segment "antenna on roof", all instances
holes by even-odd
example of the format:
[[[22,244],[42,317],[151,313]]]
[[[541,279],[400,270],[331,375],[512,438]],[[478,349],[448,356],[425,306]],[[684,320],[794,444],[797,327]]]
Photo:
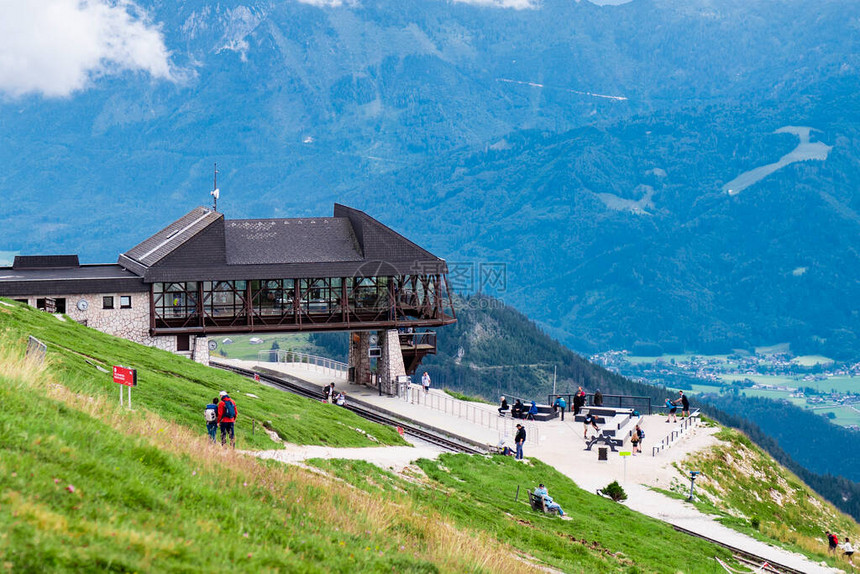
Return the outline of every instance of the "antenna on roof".
[[[217,167],[217,162],[214,165],[214,178],[213,189],[210,193],[214,198],[214,203],[213,210],[217,212],[217,203],[220,193],[220,191],[217,186],[217,176],[218,172]]]

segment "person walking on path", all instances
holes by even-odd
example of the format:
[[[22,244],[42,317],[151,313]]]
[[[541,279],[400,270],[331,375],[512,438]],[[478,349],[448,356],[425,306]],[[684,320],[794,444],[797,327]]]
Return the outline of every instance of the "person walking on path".
[[[838,539],[835,533],[828,532],[826,534],[828,542],[828,551],[835,554],[836,549],[838,545]]]
[[[541,483],[534,491],[534,495],[542,497],[544,500],[545,505],[548,510],[554,510],[558,511],[559,515],[563,517],[564,513],[562,509],[559,504],[555,502],[551,496],[549,495],[545,485]]]
[[[498,410],[499,414],[499,416],[503,417],[505,416],[505,412],[509,410],[509,406],[506,400],[505,396],[501,396],[501,401],[500,406]]]
[[[598,389],[597,389],[593,397],[593,402],[594,406],[602,406],[603,400],[603,396],[600,390]]]
[[[560,411],[561,417],[561,421],[564,421],[564,417],[567,406],[565,399],[559,395],[556,399],[553,405],[554,410]]]
[[[323,388],[324,402],[328,403],[332,403],[334,396],[334,391],[335,383],[333,382]]]
[[[522,460],[524,456],[523,453],[523,445],[526,439],[526,433],[525,428],[520,424],[516,424],[517,431],[515,437],[516,450],[516,454],[515,458],[518,460]]]
[[[431,379],[428,373],[428,372],[425,371],[422,376],[422,385],[425,392],[426,393],[428,393],[431,385]]]
[[[645,434],[643,429],[637,424],[633,432],[639,437],[638,444],[638,448],[640,455],[642,452],[642,445]]]
[[[850,539],[846,536],[845,541],[841,546],[842,550],[843,550],[844,554],[852,565],[853,567],[853,556],[855,549],[850,543]]]
[[[688,397],[684,394],[682,390],[679,390],[679,393],[682,406],[682,418],[690,416],[690,405]]]
[[[631,434],[630,440],[631,444],[631,452],[634,456],[637,452],[637,451],[642,452],[639,449],[639,442],[640,440],[638,432],[635,427]]]
[[[581,385],[573,398],[574,416],[578,415],[580,411],[585,404],[585,399],[586,397]]]
[[[665,407],[669,409],[667,413],[667,418],[666,422],[669,423],[670,421],[670,417],[675,420],[672,421],[677,423],[676,411],[677,413],[677,404],[671,400],[672,399],[667,398],[665,403]]]
[[[596,431],[597,431],[599,434],[600,430],[597,424],[597,416],[590,412],[586,414],[584,421],[584,439],[587,439],[587,432],[588,434],[589,425]]]
[[[221,401],[218,404],[218,416],[217,420],[220,427],[221,444],[225,447],[227,435],[229,435],[231,447],[235,448],[234,426],[238,413],[236,405],[232,398],[231,399],[226,391],[222,391],[219,393]]]
[[[204,420],[206,421],[208,436],[213,443],[216,442],[216,437],[218,426],[217,418],[218,404],[219,400],[216,396],[210,403],[206,405],[204,412]]]

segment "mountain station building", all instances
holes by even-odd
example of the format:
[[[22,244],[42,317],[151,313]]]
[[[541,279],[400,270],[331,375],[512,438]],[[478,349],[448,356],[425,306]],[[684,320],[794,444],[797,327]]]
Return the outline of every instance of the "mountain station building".
[[[16,256],[12,267],[0,267],[0,296],[20,301],[48,312],[61,313],[94,329],[186,356],[207,365],[209,361],[209,336],[224,334],[278,332],[350,331],[349,363],[351,380],[365,384],[371,381],[371,355],[376,356],[380,390],[394,395],[396,376],[413,373],[424,356],[435,351],[435,332],[428,330],[456,322],[448,284],[446,262],[359,210],[335,203],[333,217],[231,220],[211,209],[199,207],[120,255],[116,264],[81,265],[76,255]]]

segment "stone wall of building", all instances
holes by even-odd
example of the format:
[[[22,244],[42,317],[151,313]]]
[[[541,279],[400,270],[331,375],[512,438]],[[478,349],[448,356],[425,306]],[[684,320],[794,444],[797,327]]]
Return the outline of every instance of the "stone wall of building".
[[[150,320],[149,293],[116,293],[82,294],[78,293],[52,297],[56,299],[65,298],[66,314],[74,320],[97,330],[145,345],[169,351],[176,352],[176,336],[160,336],[154,337],[149,334]],[[105,296],[113,297],[113,309],[105,309],[102,302]],[[121,299],[124,295],[130,297],[130,307],[121,309]],[[9,297],[15,299],[27,299],[28,304],[35,307],[37,297]],[[86,310],[81,310],[78,305],[80,301],[86,301]]]

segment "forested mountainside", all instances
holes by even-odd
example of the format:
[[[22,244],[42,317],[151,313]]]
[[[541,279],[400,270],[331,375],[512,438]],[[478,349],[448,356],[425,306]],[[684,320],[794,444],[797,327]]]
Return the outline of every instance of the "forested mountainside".
[[[842,356],[856,352],[858,281],[858,195],[851,182],[858,180],[858,3],[853,1],[756,3],[737,0],[637,0],[617,6],[563,0],[488,2],[422,0],[355,2],[140,0],[138,21],[161,33],[170,79],[106,68],[63,97],[35,94],[2,98],[0,223],[6,231],[0,252],[80,253],[84,262],[107,261],[197,205],[208,203],[215,161],[219,165],[220,207],[231,218],[327,215],[336,199],[361,207],[452,262],[502,264],[508,272],[504,298],[570,346],[583,351],[641,343],[701,352],[789,341],[797,351]],[[811,128],[801,149],[802,134],[791,127]],[[779,167],[753,183],[766,166]]]
[[[858,114],[844,110],[860,110],[855,81],[829,82],[810,92],[808,101],[725,106],[717,104],[677,111],[656,112],[608,125],[584,127],[563,134],[517,132],[482,150],[465,150],[442,156],[430,165],[401,170],[368,183],[354,197],[371,212],[414,213],[404,228],[409,235],[431,234],[431,242],[457,272],[476,272],[488,264],[506,270],[506,283],[500,287],[477,277],[469,283],[455,276],[453,288],[494,293],[535,320],[567,345],[584,352],[648,345],[655,354],[689,352],[715,354],[786,341],[797,354],[813,353],[848,359],[857,357],[860,316],[855,301],[860,300],[860,197],[854,182],[860,180]],[[796,156],[810,157],[825,150],[828,159],[791,162],[740,190],[759,169]],[[372,188],[389,190],[384,196],[371,194]],[[814,126],[808,134],[796,125]]]

